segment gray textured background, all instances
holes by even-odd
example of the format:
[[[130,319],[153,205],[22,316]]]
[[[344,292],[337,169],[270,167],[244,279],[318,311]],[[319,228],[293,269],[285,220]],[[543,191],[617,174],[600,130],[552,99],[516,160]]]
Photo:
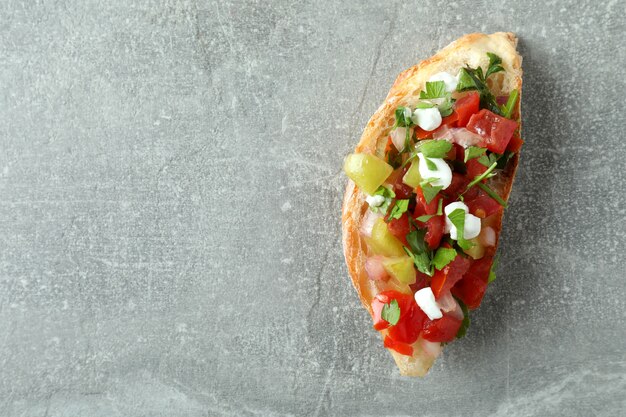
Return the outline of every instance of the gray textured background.
[[[535,0],[523,6],[501,1],[414,2],[226,2],[28,1],[4,0],[0,12],[0,416],[404,416],[617,416],[626,412],[624,247],[626,243],[624,102],[625,82],[625,2],[559,2]],[[364,124],[383,99],[396,74],[466,32],[517,31],[525,62],[524,118],[526,144],[503,233],[499,278],[489,289],[466,339],[450,346],[425,380],[401,378],[351,288],[341,254],[339,212],[345,179],[340,170],[343,158],[357,142]]]

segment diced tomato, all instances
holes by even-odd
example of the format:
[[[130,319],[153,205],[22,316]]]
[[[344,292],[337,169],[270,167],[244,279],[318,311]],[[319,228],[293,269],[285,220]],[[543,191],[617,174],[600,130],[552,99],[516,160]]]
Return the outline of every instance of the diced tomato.
[[[507,150],[513,152],[518,152],[521,148],[524,143],[524,142],[516,133],[512,138],[507,147]]]
[[[479,159],[471,159],[466,162],[467,171],[467,176],[470,181],[474,179],[476,177],[484,173],[487,169],[488,168],[477,160]]]
[[[426,227],[427,230],[424,238],[427,244],[430,249],[435,249],[438,247],[444,232],[445,222],[443,215],[436,216],[436,215],[425,222],[417,222],[421,226]],[[437,213],[439,201],[443,196],[438,195],[429,203],[427,203],[420,188],[416,188],[416,206],[413,214],[415,218],[425,215],[433,215]]]
[[[384,291],[376,295],[372,301],[372,305],[374,324],[374,329],[379,330],[388,329],[389,335],[394,341],[411,344],[418,338],[422,328],[423,322],[426,316],[417,305],[412,295],[391,290],[389,291]],[[385,304],[389,304],[392,300],[396,300],[400,309],[400,317],[398,322],[392,326],[381,317],[382,310]]]
[[[445,227],[445,220],[443,215],[438,216],[434,216],[426,222],[427,230],[424,238],[430,250],[436,249],[439,245],[443,236]]]
[[[408,214],[404,213],[399,219],[393,219],[389,221],[387,225],[389,232],[402,242],[405,246],[409,246],[406,240],[406,236],[409,232],[410,227]],[[387,219],[391,210],[388,210]]]
[[[431,287],[436,299],[438,298],[444,293],[452,288],[463,276],[467,271],[470,266],[470,261],[460,255],[457,255],[452,262],[447,265],[441,270],[436,270],[431,281]]]
[[[415,217],[426,215],[431,215],[436,213],[438,209],[439,199],[442,197],[438,195],[429,202],[431,203],[427,203],[421,188],[417,188],[415,192],[416,192],[416,202]]]
[[[459,116],[457,112],[453,110],[453,113],[448,116],[444,117],[442,120],[441,126],[447,126],[451,127],[455,126],[459,118]]]
[[[452,161],[454,161],[456,158],[457,160],[457,145],[456,147],[454,143],[453,145],[448,153],[446,154],[445,159]]]
[[[395,149],[395,145],[394,147],[393,142],[390,135],[388,138],[388,140],[384,152],[386,156],[392,149]]]
[[[429,319],[425,321],[422,336],[424,339],[432,342],[451,342],[455,337],[462,324],[462,320],[446,314],[442,318],[434,320]]]
[[[481,190],[476,197],[472,199],[466,198],[465,201],[468,207],[470,213],[476,216],[481,218],[485,218],[499,212],[503,207],[495,200],[486,194]]]
[[[488,283],[488,279],[490,270],[493,260],[493,256],[487,256],[481,259],[473,261],[470,268],[461,281],[460,281],[452,288],[451,292],[458,298],[466,304],[468,308],[473,309],[479,307],[486,290]]]
[[[454,142],[453,147],[455,150],[456,160],[461,161],[463,161],[464,160],[465,148],[462,146]]]
[[[427,131],[422,129],[418,127],[416,127],[415,130],[415,137],[419,140],[427,139],[428,138],[432,137],[433,131]]]
[[[509,142],[518,126],[517,122],[497,115],[487,109],[483,109],[471,116],[467,125],[467,129],[482,136],[484,142],[476,146],[485,147],[493,152],[502,154],[506,149]]]
[[[408,169],[408,165],[407,167],[399,168],[390,174],[386,181],[388,184],[392,184],[397,199],[408,199],[413,192],[413,188],[403,183],[402,179]]]
[[[458,114],[457,127],[465,127],[470,119],[471,116],[479,111],[480,96],[478,92],[472,92],[457,100],[454,105],[455,112]]]
[[[417,305],[414,299],[413,295],[406,295],[406,293],[402,299],[398,301],[401,309],[401,314],[400,319],[397,324],[389,328],[389,336],[396,341],[404,343],[412,343],[416,341],[421,331],[424,321],[427,317]]]
[[[397,342],[392,339],[387,335],[384,340],[384,346],[387,348],[392,349],[399,353],[403,355],[409,356],[413,356],[413,347],[409,344]]]
[[[469,182],[464,175],[460,174],[461,173],[454,172],[452,176],[452,180],[450,185],[447,189],[443,191],[446,195],[450,197],[452,201],[456,201],[458,194],[462,193]],[[444,201],[444,205],[447,205],[447,201]]]
[[[415,293],[421,289],[428,287],[430,279],[431,278],[427,275],[421,272],[416,270],[416,282],[412,284],[409,285],[414,294]]]

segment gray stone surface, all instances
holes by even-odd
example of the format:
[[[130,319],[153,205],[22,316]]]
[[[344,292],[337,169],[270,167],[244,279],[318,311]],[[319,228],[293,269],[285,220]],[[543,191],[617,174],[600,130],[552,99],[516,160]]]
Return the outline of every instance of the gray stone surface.
[[[0,6],[0,416],[617,416],[626,414],[624,247],[626,243],[624,101],[625,82],[624,1],[528,1],[524,5],[501,1],[290,2],[98,1],[4,1]],[[345,179],[341,172],[342,159],[355,144],[366,121],[384,97],[396,74],[466,32],[517,31],[525,67],[524,115],[526,147],[504,227],[498,280],[491,286],[466,339],[450,346],[424,380],[401,378],[351,288],[341,253],[339,213]]]

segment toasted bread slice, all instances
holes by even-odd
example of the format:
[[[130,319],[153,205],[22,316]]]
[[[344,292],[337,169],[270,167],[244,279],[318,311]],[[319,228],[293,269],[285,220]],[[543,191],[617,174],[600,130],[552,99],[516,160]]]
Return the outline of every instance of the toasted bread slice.
[[[516,51],[517,39],[514,34],[500,32],[489,35],[478,33],[466,35],[455,41],[430,58],[425,60],[401,73],[397,78],[383,103],[369,121],[355,150],[356,153],[368,153],[383,157],[388,136],[394,123],[394,111],[399,106],[411,106],[417,102],[420,91],[424,89],[426,81],[433,75],[443,71],[454,73],[467,65],[473,68],[489,66],[486,53],[491,52],[501,57],[505,71],[490,76],[488,83],[492,93],[496,96],[509,94],[512,90],[517,89],[521,95],[522,76],[521,57]],[[365,264],[367,249],[359,233],[360,226],[368,209],[364,194],[357,188],[353,182],[349,181],[345,194],[342,211],[342,223],[344,254],[351,279],[365,308],[372,314],[371,302],[374,296],[385,288],[385,284],[368,279],[365,269]],[[416,346],[413,356],[406,356],[390,350],[402,375],[413,376],[425,376],[436,358]],[[500,195],[504,200],[508,199],[518,163],[518,153],[516,153],[503,172],[489,180],[488,185]],[[491,223],[498,237],[500,231],[503,211]],[[513,118],[520,122],[520,98],[513,112]]]

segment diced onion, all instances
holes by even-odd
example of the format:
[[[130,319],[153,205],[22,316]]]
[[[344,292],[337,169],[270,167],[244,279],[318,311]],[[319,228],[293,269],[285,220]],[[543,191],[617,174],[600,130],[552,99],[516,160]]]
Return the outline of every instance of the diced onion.
[[[458,303],[454,298],[450,292],[451,291],[447,291],[441,295],[439,299],[437,299],[437,303],[443,312],[455,318],[460,319],[464,318],[463,312]]]
[[[383,257],[379,256],[368,257],[365,264],[365,268],[367,273],[370,280],[377,281],[385,281],[389,279],[389,276],[384,268],[382,263]]]
[[[484,246],[495,246],[496,242],[496,235],[495,230],[491,227],[487,227],[482,230],[482,231],[479,236],[479,239],[480,243]]]
[[[406,140],[406,127],[397,127],[395,130],[391,131],[390,135],[393,143],[396,148],[398,151],[402,151],[404,148]]]
[[[419,345],[426,354],[435,358],[439,356],[443,349],[440,342],[432,342],[424,339],[420,337],[418,341]]]
[[[462,146],[467,149],[470,146],[474,146],[482,142],[483,138],[479,135],[475,133],[471,132],[465,128],[449,128],[445,125],[433,133],[433,139],[442,139]]]
[[[382,217],[381,214],[372,212],[371,210],[367,210],[367,212],[361,223],[360,231],[361,235],[367,237],[371,237],[372,230],[375,223],[378,218]]]

